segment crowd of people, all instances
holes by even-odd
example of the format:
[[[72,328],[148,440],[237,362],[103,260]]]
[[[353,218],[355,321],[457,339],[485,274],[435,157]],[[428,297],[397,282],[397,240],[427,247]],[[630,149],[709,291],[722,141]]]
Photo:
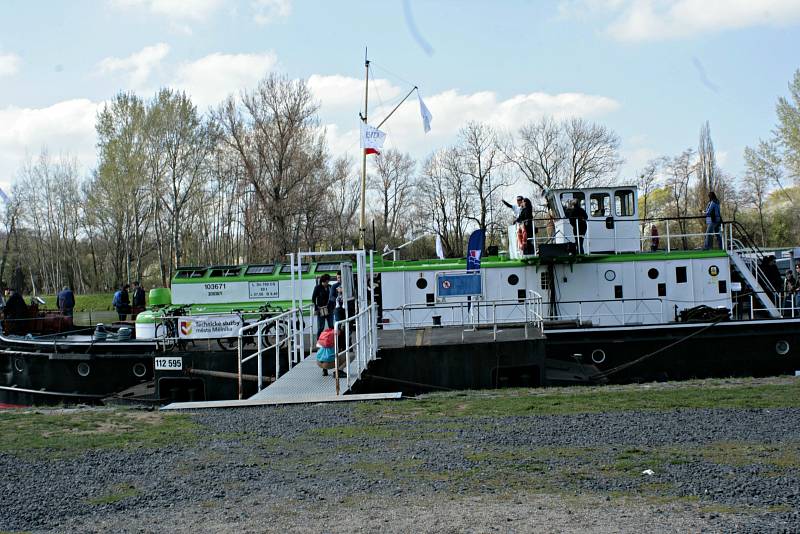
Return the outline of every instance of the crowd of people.
[[[516,196],[516,206],[502,199],[503,204],[514,211],[514,222],[517,226],[517,246],[526,255],[534,254],[534,247],[533,209],[530,199],[522,196]],[[573,236],[577,236],[574,242],[578,254],[586,253],[584,242],[587,236],[589,216],[581,202],[576,198],[571,198],[564,203],[564,217],[569,220]],[[708,195],[708,203],[702,213],[705,218],[706,229],[703,250],[711,249],[715,238],[717,247],[723,249],[721,228],[722,222],[720,203],[715,193],[711,191]],[[659,231],[656,224],[650,224],[650,250],[654,252],[659,249],[660,241]],[[598,209],[593,213],[593,217],[599,217],[607,215],[606,210],[598,204]],[[548,224],[548,235],[553,236],[553,222],[554,216],[551,212]]]

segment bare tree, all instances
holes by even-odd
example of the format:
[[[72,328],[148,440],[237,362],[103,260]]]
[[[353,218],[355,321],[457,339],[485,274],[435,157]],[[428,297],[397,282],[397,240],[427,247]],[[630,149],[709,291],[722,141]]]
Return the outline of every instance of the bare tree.
[[[744,153],[746,170],[743,180],[746,187],[744,191],[744,199],[757,213],[762,247],[766,245],[767,241],[766,214],[766,203],[770,190],[770,183],[780,184],[782,171],[774,143],[760,141],[756,149],[746,147]]]
[[[316,113],[318,108],[306,83],[301,80],[291,80],[284,76],[272,74],[260,82],[256,90],[244,93],[238,102],[232,96],[213,114],[220,131],[220,139],[238,153],[248,182],[261,204],[262,214],[270,220],[276,245],[271,252],[282,255],[299,247],[300,230],[292,226],[298,222],[298,216],[308,209],[310,200],[301,195],[309,190],[305,186],[323,177],[326,157],[323,133],[318,127]],[[316,183],[317,189],[324,189],[325,183]]]
[[[580,118],[574,118],[565,122],[563,127],[567,142],[566,146],[567,162],[569,168],[568,187],[587,187],[609,182],[614,179],[623,161],[619,154],[620,139],[613,131],[604,126],[594,123],[590,123]]]
[[[380,215],[382,226],[386,234],[387,239],[391,242],[397,238],[398,228],[409,204],[415,184],[416,161],[408,154],[404,154],[392,148],[375,157],[375,173],[369,177],[369,188],[378,198],[381,210]]]
[[[352,161],[346,157],[336,158],[332,166],[331,175],[330,199],[325,204],[331,212],[328,219],[331,223],[331,240],[334,246],[344,250],[355,244],[357,237],[357,225],[356,216],[359,205],[360,180],[354,175]]]
[[[698,158],[697,169],[697,188],[698,208],[705,207],[708,197],[708,192],[719,190],[719,182],[720,174],[717,166],[713,142],[711,138],[709,122],[707,120],[701,127],[697,154]]]
[[[659,177],[658,172],[662,162],[661,160],[655,159],[648,162],[646,166],[640,171],[637,182],[639,197],[639,202],[641,206],[640,212],[641,226],[643,232],[645,229],[646,221],[651,215],[649,209],[649,202],[654,190],[659,187]]]
[[[461,256],[464,252],[468,220],[472,215],[468,180],[464,174],[450,172],[453,163],[445,163],[459,157],[452,148],[440,151],[429,158],[423,165],[423,178],[420,182],[419,211],[420,215],[428,224],[429,229],[440,236],[445,254],[449,257]]]
[[[557,187],[562,184],[562,178],[565,173],[566,157],[565,147],[563,142],[561,126],[549,117],[544,117],[538,122],[531,122],[521,127],[518,133],[519,140],[505,143],[503,150],[508,161],[512,163],[523,176],[537,188],[539,194],[543,194],[545,190]]]
[[[691,182],[696,173],[695,156],[694,150],[690,148],[677,156],[665,159],[664,168],[666,175],[666,185],[670,192],[672,212],[671,216],[678,218],[678,224],[682,239],[684,249],[688,248],[688,240],[686,236],[688,232],[688,222],[686,218],[689,214],[689,194]]]
[[[462,175],[469,185],[469,196],[474,198],[478,209],[468,216],[477,224],[479,229],[486,231],[489,226],[487,219],[493,206],[493,198],[495,193],[508,184],[504,175],[499,171],[502,164],[502,154],[497,144],[497,136],[494,130],[486,124],[470,121],[465,127],[460,130],[457,144],[440,160],[450,175]],[[496,230],[493,226],[490,230]]]

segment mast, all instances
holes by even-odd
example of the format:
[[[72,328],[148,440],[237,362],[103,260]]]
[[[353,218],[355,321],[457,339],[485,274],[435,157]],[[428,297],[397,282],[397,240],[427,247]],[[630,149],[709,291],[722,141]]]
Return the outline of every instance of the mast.
[[[359,249],[365,250],[366,219],[365,212],[366,171],[366,151],[362,146],[362,170],[361,183],[360,206],[359,241]],[[364,111],[362,120],[366,126],[367,123],[368,101],[369,60],[367,58],[367,51],[365,48],[365,88]]]

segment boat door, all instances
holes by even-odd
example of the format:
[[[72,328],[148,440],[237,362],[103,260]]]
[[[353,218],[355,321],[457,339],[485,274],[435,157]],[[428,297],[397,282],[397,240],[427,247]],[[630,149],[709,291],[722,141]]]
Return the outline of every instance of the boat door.
[[[587,212],[588,216],[587,225],[587,250],[591,253],[600,253],[604,252],[611,253],[615,252],[615,222],[612,213],[612,190],[593,190],[589,192],[589,200]]]
[[[588,243],[588,250],[593,253],[639,252],[640,248],[638,223],[636,219],[637,206],[636,193],[632,187],[622,189],[594,189],[589,191],[589,202],[587,231]]]

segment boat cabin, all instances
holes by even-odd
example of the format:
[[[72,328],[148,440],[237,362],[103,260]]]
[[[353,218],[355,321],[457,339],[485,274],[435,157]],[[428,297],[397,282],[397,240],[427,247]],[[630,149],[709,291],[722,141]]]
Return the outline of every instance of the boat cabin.
[[[561,249],[577,252],[579,239],[583,240],[582,254],[610,254],[640,251],[641,243],[638,215],[638,198],[636,186],[611,187],[576,189],[556,189],[548,191],[545,195],[550,216],[548,219],[533,219],[533,235],[527,237],[533,246],[528,249],[534,253],[524,254],[519,242],[517,225],[509,226],[509,256],[513,259],[519,259],[528,256],[538,256],[542,244],[547,249],[549,245],[572,245]],[[574,214],[573,210],[582,210],[586,213],[585,230],[579,221],[584,214]]]

